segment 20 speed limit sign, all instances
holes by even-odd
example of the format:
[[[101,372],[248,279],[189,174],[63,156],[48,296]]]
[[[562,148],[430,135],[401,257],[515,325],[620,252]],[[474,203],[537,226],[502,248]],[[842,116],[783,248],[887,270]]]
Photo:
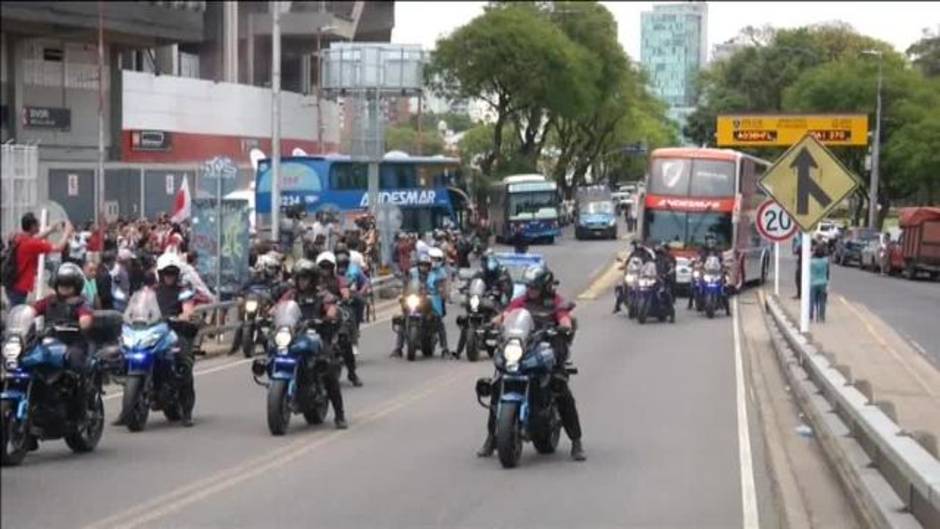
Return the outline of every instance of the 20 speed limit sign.
[[[798,226],[780,205],[772,199],[768,199],[759,206],[757,213],[757,228],[762,237],[772,242],[782,242],[788,240],[796,233]]]

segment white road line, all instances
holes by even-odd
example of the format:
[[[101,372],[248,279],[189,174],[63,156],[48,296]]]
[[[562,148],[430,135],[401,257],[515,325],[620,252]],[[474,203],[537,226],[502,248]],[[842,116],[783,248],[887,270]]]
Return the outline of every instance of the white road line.
[[[735,361],[736,395],[739,451],[739,460],[742,500],[742,510],[743,516],[742,529],[759,529],[759,523],[758,506],[755,485],[747,409],[747,397],[745,386],[739,330],[739,310],[738,301],[736,296],[733,300],[733,330]]]

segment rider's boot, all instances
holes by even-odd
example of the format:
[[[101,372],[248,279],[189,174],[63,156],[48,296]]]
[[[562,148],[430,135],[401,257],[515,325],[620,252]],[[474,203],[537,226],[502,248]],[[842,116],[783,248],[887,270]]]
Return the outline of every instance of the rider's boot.
[[[580,440],[573,440],[571,447],[571,458],[576,461],[585,461],[586,458],[581,441]]]
[[[477,451],[476,455],[479,457],[491,457],[495,449],[495,438],[492,434],[488,434],[481,448]]]

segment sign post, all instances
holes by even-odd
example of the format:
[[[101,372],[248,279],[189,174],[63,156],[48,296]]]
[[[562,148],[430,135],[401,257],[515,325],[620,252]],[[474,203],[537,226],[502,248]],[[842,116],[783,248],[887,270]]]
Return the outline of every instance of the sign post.
[[[801,306],[800,331],[804,333],[809,331],[810,286],[811,233],[816,225],[859,186],[856,177],[844,167],[812,133],[808,132],[802,139],[787,150],[768,170],[759,182],[760,187],[776,201],[802,231],[801,250]]]
[[[757,209],[757,228],[760,235],[765,239],[774,243],[774,289],[775,295],[779,296],[779,247],[781,242],[791,239],[797,230],[797,226],[783,208],[774,199],[766,199]]]

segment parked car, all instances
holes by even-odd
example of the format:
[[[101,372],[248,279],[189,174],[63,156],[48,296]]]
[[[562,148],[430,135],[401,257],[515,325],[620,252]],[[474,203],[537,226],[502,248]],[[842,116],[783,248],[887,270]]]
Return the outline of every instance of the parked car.
[[[869,228],[853,228],[847,231],[846,235],[837,240],[834,251],[832,255],[833,261],[840,265],[847,266],[852,263],[856,263],[861,264],[861,254],[862,250],[870,241],[879,239],[880,234],[877,230]]]
[[[861,249],[860,268],[870,270],[874,272],[887,273],[888,267],[888,260],[890,247],[897,244],[901,234],[900,229],[893,228],[881,234],[878,238],[871,240]]]
[[[841,233],[840,226],[835,222],[828,220],[823,220],[818,224],[814,235],[814,239],[821,240],[826,243],[832,248],[833,243],[838,239]]]
[[[887,273],[894,273],[901,272],[909,279],[914,279],[919,273],[928,273],[934,279],[940,278],[940,208],[934,207],[912,207],[900,209],[900,221],[901,235],[898,242],[889,246],[886,263]]]

